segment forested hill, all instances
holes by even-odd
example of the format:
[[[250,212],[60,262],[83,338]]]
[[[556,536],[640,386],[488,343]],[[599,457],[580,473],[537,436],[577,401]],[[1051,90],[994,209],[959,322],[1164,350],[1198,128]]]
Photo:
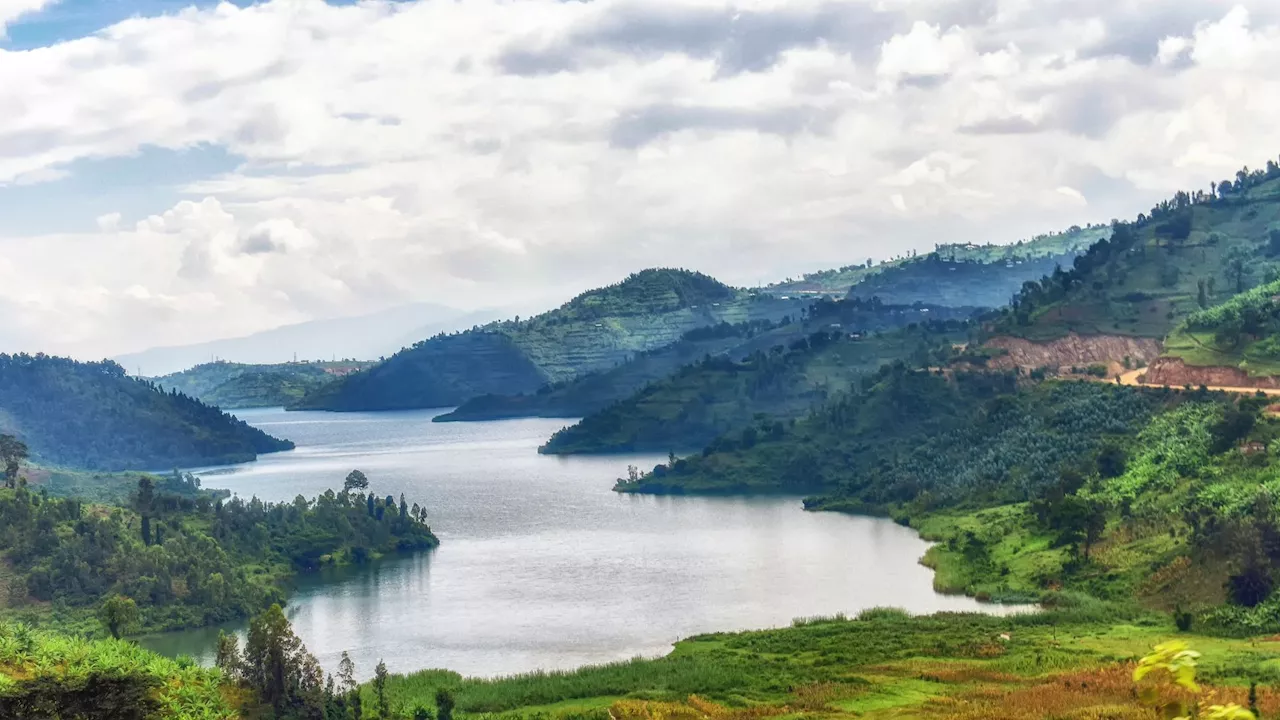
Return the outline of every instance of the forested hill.
[[[437,422],[477,421],[519,417],[550,417],[569,418],[586,416],[630,395],[652,382],[661,380],[685,365],[695,363],[708,356],[734,355],[739,349],[747,347],[758,337],[773,337],[780,328],[766,319],[735,324],[723,323],[690,331],[673,344],[640,353],[617,367],[585,374],[573,379],[544,386],[534,393],[514,395],[484,395],[471,399],[451,412],[433,419]],[[789,318],[784,318],[782,328],[790,326]]]
[[[1179,193],[1128,223],[1116,223],[1108,239],[1098,242],[1066,268],[1039,282],[1028,282],[995,328],[996,332],[1039,340],[1058,338],[1073,332],[1081,334],[1112,334],[1162,338],[1191,313],[1217,304],[1257,285],[1280,277],[1280,235],[1272,235],[1280,226],[1280,165],[1270,160],[1264,170],[1241,170],[1235,178],[1212,184],[1209,189]]]
[[[174,389],[191,396],[207,404],[226,409],[285,406],[297,402],[308,392],[313,391],[347,374],[371,366],[372,362],[350,361],[324,362],[299,362],[272,364],[246,364],[221,361],[201,364],[186,370],[152,379],[164,390]]]
[[[1073,259],[1094,243],[1110,234],[1109,226],[1090,225],[1006,245],[942,244],[930,253],[893,259],[877,265],[869,260],[865,263],[807,274],[798,280],[789,280],[769,286],[769,292],[840,297],[847,295],[867,298],[878,295],[885,303],[910,305],[916,302],[957,306],[999,307],[1007,303],[1025,281],[1038,279],[1059,264],[1069,268]]]
[[[654,269],[637,272],[618,284],[581,294],[559,308],[528,319],[517,318],[452,335],[440,335],[415,344],[374,367],[309,393],[293,408],[350,411],[456,406],[474,397],[490,394],[511,395],[535,392],[545,384],[565,381],[589,372],[611,368],[641,352],[671,344],[691,330],[712,325],[760,320],[777,321],[800,312],[804,303],[731,288],[703,274],[684,270]]]
[[[864,374],[874,372],[884,363],[905,359],[924,364],[938,359],[936,352],[951,350],[950,344],[967,340],[969,311],[945,308],[884,306],[877,301],[823,301],[806,310],[805,320],[754,337],[733,356],[708,357],[597,411],[573,426],[556,433],[540,451],[557,454],[651,451],[665,452],[698,449],[722,433],[746,427],[765,414],[770,424],[799,417],[856,384]]]
[[[919,302],[947,306],[967,305],[991,308],[1003,307],[1019,292],[1026,281],[1039,279],[1054,272],[1059,267],[1070,268],[1078,253],[1073,251],[1061,254],[1026,258],[1017,257],[989,262],[983,260],[958,258],[938,252],[919,257],[881,273],[871,275],[849,288],[848,297],[868,299],[876,296],[888,304],[908,304]]]
[[[58,357],[0,354],[0,432],[15,435],[29,446],[33,459],[48,464],[103,470],[166,468],[251,461],[257,454],[292,449],[293,443],[272,437],[211,406],[177,392],[164,392],[148,382],[128,377],[122,367],[110,361],[84,363]]]

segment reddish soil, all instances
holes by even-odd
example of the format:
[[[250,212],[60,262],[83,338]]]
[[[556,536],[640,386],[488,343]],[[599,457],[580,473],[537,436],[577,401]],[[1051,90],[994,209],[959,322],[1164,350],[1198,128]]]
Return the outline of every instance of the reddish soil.
[[[1124,370],[1124,359],[1128,358],[1131,365],[1150,362],[1159,356],[1162,350],[1161,342],[1154,339],[1112,335],[1082,336],[1074,334],[1046,343],[1035,343],[1021,338],[1007,337],[997,337],[987,342],[985,346],[1007,350],[1007,354],[993,359],[988,363],[991,368],[1006,369],[1018,368],[1031,369],[1044,367],[1057,368],[1081,367],[1096,364],[1106,364],[1112,376]]]
[[[1252,377],[1240,368],[1188,366],[1179,358],[1161,357],[1152,362],[1145,373],[1144,384],[1175,387],[1192,386],[1226,387],[1237,388],[1280,389],[1280,378],[1270,376]]]

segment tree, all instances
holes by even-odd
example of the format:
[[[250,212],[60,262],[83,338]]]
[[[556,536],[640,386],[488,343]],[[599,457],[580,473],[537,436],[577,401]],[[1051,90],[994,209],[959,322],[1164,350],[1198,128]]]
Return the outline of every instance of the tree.
[[[1234,280],[1236,294],[1244,292],[1245,280],[1251,275],[1251,260],[1248,253],[1237,247],[1231,249],[1224,257],[1222,263],[1227,277]]]
[[[116,594],[105,600],[99,610],[98,617],[103,626],[113,638],[120,639],[123,635],[133,631],[138,627],[140,617],[136,603],[132,598]]]
[[[377,702],[378,717],[384,720],[390,717],[390,709],[387,701],[386,692],[386,685],[388,676],[388,672],[384,661],[380,660],[375,669],[375,676],[372,682]]]
[[[243,661],[245,682],[258,693],[263,701],[271,706],[280,714],[291,708],[302,708],[312,704],[312,698],[318,698],[323,681],[319,666],[297,637],[279,605],[275,604],[251,620]]]
[[[227,677],[237,679],[241,678],[243,667],[243,662],[239,647],[239,640],[237,636],[219,631],[216,649],[215,664]]]
[[[359,491],[365,491],[369,486],[369,482],[365,474],[357,469],[353,469],[346,477],[343,488],[343,493],[349,493],[354,490]]]
[[[1206,288],[1206,283],[1204,279],[1200,279],[1197,283],[1198,288],[1197,295],[1197,301],[1200,308],[1204,309],[1208,307],[1208,300]]]
[[[442,689],[436,691],[435,699],[437,707],[436,720],[452,720],[452,714],[455,704],[453,696],[448,690]]]
[[[1116,478],[1125,473],[1127,460],[1125,451],[1120,446],[1113,444],[1108,444],[1099,451],[1096,461],[1097,469],[1100,477],[1107,479]]]
[[[355,668],[354,663],[347,652],[343,650],[338,668],[338,672],[339,692],[347,693],[358,689],[358,684],[355,678]]]
[[[6,487],[12,489],[16,487],[21,463],[28,458],[28,447],[14,436],[0,434],[0,462],[4,468],[4,482]]]

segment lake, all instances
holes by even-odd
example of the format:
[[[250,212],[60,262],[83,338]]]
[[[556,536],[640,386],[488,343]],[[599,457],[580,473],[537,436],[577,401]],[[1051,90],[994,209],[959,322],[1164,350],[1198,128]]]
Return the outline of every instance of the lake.
[[[650,469],[665,456],[558,457],[537,455],[536,447],[569,420],[526,419],[477,423],[431,423],[438,411],[338,414],[253,409],[235,413],[249,423],[298,444],[294,451],[263,456],[257,462],[200,472],[205,486],[272,501],[286,501],[340,487],[348,471],[359,468],[369,476],[372,491],[425,505],[442,546],[430,553],[304,578],[286,609],[300,638],[328,671],[335,670],[342,651],[348,650],[364,678],[381,658],[393,673],[444,667],[467,675],[492,676],[542,669],[556,669],[666,653],[677,639],[704,632],[785,626],[795,617],[857,612],[873,606],[896,606],[918,613],[994,609],[965,597],[939,595],[932,588],[932,572],[917,563],[928,546],[913,531],[882,519],[803,511],[799,498],[710,498],[621,495],[610,490],[631,464]],[[146,637],[142,644],[170,655],[184,653],[211,664],[216,628]]]

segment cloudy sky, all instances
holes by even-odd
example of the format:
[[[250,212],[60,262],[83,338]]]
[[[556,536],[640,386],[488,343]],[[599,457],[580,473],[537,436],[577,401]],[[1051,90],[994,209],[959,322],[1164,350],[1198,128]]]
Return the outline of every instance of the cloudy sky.
[[[373,311],[416,300],[462,307],[551,303],[647,266],[689,266],[744,285],[954,241],[1005,241],[1078,223],[1132,216],[1178,188],[1199,187],[1280,154],[1280,3],[1269,0],[446,0],[344,3],[298,0],[236,5],[145,0],[0,0],[0,351],[41,350],[87,357],[243,334],[290,322]]]

